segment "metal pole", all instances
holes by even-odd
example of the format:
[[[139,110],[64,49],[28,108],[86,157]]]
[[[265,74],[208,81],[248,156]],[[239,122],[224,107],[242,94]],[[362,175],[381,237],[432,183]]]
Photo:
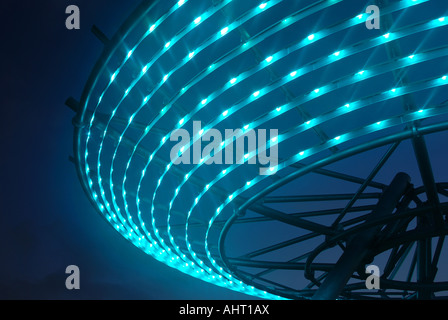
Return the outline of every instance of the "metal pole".
[[[369,247],[382,226],[377,226],[355,236],[350,242],[342,255],[323,283],[312,298],[316,300],[329,300],[336,299],[344,288],[353,273],[359,266],[368,251]],[[376,207],[372,212],[370,216],[366,219],[366,223],[382,217],[391,214],[399,202],[406,190],[410,182],[410,177],[404,173],[398,173],[380,198]]]

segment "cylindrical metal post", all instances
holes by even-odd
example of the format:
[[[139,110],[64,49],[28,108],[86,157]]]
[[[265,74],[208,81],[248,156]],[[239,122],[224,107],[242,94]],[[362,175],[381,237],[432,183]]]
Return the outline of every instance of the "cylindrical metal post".
[[[353,238],[340,258],[325,280],[314,295],[312,299],[319,300],[332,300],[337,298],[354,272],[362,261],[365,256],[372,241],[382,226],[378,226],[365,231]],[[365,222],[370,222],[376,219],[392,213],[406,190],[410,182],[410,177],[404,173],[398,173],[390,184],[386,189],[380,198],[375,208]]]

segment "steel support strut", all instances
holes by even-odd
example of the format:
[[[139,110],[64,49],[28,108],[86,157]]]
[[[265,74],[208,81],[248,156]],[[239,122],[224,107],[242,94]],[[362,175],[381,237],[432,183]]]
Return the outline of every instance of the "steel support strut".
[[[379,226],[369,229],[355,236],[349,243],[346,249],[315,294],[312,299],[319,300],[330,300],[338,298],[351,276],[361,263],[368,252],[369,248],[382,226]],[[406,173],[398,173],[382,195],[379,200],[375,208],[365,222],[368,223],[392,213],[409,186],[410,178]]]

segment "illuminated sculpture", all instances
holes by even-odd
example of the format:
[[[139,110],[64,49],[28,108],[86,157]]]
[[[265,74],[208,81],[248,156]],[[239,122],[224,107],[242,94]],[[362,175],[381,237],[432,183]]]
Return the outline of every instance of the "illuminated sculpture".
[[[107,221],[130,242],[151,256],[187,274],[227,288],[267,299],[286,298],[431,298],[448,288],[448,282],[437,281],[435,272],[446,232],[447,183],[436,183],[425,141],[427,135],[447,142],[442,133],[448,128],[446,84],[448,45],[446,38],[446,2],[418,0],[376,1],[381,13],[381,30],[366,28],[367,13],[360,1],[323,0],[311,1],[182,0],[178,1],[143,1],[110,41],[96,30],[106,46],[86,85],[80,103],[68,102],[77,112],[75,119],[75,162],[82,185],[93,204]],[[197,162],[175,164],[171,151],[176,142],[169,138],[175,130],[184,129],[192,133],[192,123],[199,120],[204,128],[253,130],[278,129],[278,136],[269,138],[267,148],[278,147],[278,165],[265,168],[273,174],[260,174],[259,167],[247,163],[256,153],[246,153],[244,163],[206,165],[208,155]],[[399,166],[388,165],[397,153],[403,159],[416,158],[418,170],[409,174],[422,187],[414,188]],[[381,271],[381,290],[367,290],[365,283],[365,265],[377,263]],[[205,133],[201,130],[178,153],[179,157]],[[233,141],[223,141],[218,152]]]

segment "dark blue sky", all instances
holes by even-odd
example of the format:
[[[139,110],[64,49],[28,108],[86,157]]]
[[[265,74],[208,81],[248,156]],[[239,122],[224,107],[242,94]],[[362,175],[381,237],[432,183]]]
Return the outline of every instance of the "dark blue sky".
[[[249,297],[201,281],[185,275],[158,262],[131,245],[102,220],[88,201],[77,178],[74,166],[68,159],[73,153],[73,127],[71,123],[74,113],[63,104],[70,95],[79,100],[84,85],[95,62],[102,50],[102,45],[89,30],[95,23],[109,38],[138,4],[139,0],[119,1],[96,0],[92,1],[30,0],[14,1],[1,2],[0,18],[2,39],[1,62],[1,128],[0,139],[2,148],[0,172],[0,199],[2,203],[0,215],[0,298],[5,299],[225,299]],[[65,287],[65,268],[72,264],[79,266],[81,274],[81,289],[69,291]],[[66,7],[73,4],[81,9],[81,29],[68,31],[65,27]]]

